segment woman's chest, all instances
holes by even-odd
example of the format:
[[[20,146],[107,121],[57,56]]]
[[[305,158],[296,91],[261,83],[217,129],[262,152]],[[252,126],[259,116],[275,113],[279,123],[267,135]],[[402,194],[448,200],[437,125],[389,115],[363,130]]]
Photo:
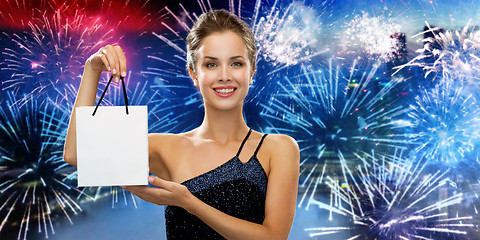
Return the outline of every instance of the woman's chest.
[[[235,144],[231,144],[232,146],[209,144],[189,144],[178,150],[169,154],[165,160],[167,169],[169,173],[171,181],[181,183],[185,181],[196,177],[216,169],[232,161],[233,159],[242,165],[246,164],[252,159],[255,149],[255,143],[247,141],[241,151],[239,152]],[[269,161],[266,150],[258,153],[257,159],[259,165],[268,176],[269,170]]]

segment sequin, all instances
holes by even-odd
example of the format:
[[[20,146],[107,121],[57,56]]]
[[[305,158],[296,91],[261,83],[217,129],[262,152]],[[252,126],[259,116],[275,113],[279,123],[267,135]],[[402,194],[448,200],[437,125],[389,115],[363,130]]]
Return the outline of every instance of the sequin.
[[[220,166],[212,170],[184,182],[182,184],[186,186],[192,194],[205,203],[229,215],[255,223],[262,224],[265,217],[265,202],[268,178],[256,155],[266,135],[263,136],[253,156],[245,163],[241,162],[238,156],[246,140],[252,131],[250,130],[243,142],[236,156]],[[165,212],[167,239],[225,239],[197,217],[189,213],[182,208],[174,206],[166,206]]]

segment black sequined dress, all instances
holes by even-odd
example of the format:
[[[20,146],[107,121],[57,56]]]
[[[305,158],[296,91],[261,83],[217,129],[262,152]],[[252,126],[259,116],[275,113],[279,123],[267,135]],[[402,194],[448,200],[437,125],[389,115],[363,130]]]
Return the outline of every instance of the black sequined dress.
[[[265,201],[267,185],[267,176],[256,155],[263,141],[267,134],[264,134],[252,157],[244,164],[238,157],[246,141],[251,133],[251,128],[242,143],[235,157],[214,169],[181,183],[186,186],[192,194],[207,204],[229,215],[255,223],[262,224],[265,216]],[[167,239],[224,239],[223,237],[199,219],[182,208],[174,206],[167,206],[165,209],[166,229]]]

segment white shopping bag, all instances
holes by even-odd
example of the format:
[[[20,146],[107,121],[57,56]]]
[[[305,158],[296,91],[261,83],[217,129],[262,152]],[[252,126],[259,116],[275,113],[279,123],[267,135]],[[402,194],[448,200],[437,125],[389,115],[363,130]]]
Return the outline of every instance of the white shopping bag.
[[[126,106],[117,106],[97,107],[76,107],[77,163],[78,186],[108,186],[147,185],[149,172],[148,161],[148,125],[147,106],[129,106],[126,100]],[[99,102],[103,99],[103,95]]]

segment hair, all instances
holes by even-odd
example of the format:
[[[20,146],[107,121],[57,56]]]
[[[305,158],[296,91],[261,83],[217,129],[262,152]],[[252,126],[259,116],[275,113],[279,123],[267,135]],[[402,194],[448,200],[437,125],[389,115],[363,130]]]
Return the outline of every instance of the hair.
[[[257,51],[253,33],[247,24],[237,16],[228,12],[229,11],[223,10],[214,10],[200,15],[197,21],[187,36],[187,70],[190,69],[195,72],[197,60],[196,52],[205,38],[215,33],[221,33],[227,31],[231,31],[238,34],[243,40],[247,49],[248,59],[252,68],[252,71],[256,69],[256,53]]]

